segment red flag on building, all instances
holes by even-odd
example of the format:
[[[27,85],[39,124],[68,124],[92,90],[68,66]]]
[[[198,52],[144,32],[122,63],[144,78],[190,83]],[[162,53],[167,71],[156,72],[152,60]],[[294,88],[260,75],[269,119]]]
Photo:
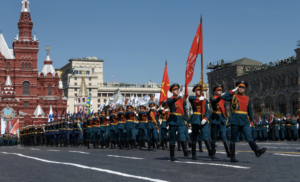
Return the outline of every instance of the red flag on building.
[[[167,70],[167,62],[166,60],[165,67],[162,83],[160,96],[159,105],[160,105],[166,100],[167,100],[168,97],[167,94],[170,88],[170,86]]]
[[[203,47],[202,30],[202,17],[195,36],[191,47],[187,62],[186,70],[186,74],[185,91],[185,100],[188,96],[188,86],[192,79],[197,56],[199,55],[197,54],[203,54]]]

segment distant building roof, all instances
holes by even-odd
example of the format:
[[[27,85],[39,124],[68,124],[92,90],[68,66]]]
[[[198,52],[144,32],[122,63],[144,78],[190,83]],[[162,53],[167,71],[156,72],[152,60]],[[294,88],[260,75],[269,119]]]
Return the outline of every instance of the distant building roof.
[[[0,33],[0,51],[3,56],[7,59],[14,59],[13,52],[11,49],[9,49],[5,40],[2,33]]]
[[[243,59],[239,59],[231,63],[231,66],[240,65],[241,65],[256,66],[261,64],[263,63],[247,58],[241,58]]]

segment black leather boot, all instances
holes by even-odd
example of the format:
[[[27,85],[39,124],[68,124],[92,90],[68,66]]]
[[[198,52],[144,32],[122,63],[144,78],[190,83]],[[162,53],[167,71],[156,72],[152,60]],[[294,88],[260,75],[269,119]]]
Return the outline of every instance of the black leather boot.
[[[197,160],[196,153],[196,144],[192,144],[192,158],[193,160]]]
[[[265,148],[259,149],[259,148],[256,143],[252,140],[253,141],[249,141],[249,144],[251,148],[255,153],[256,157],[259,157],[266,152],[267,148]]]
[[[177,141],[178,147],[178,151],[181,151],[180,141]]]
[[[139,149],[142,150],[142,142],[143,141],[139,140],[138,139]]]
[[[170,145],[170,160],[172,161],[176,161],[175,154],[175,145]]]
[[[168,144],[167,139],[164,139],[165,148],[168,148]]]
[[[162,151],[163,150],[165,150],[164,140],[161,140]]]
[[[200,141],[202,140],[198,141],[199,147],[199,152],[203,152],[202,145],[202,141]]]
[[[119,140],[118,146],[120,150],[121,148],[122,150],[122,140]]]
[[[158,150],[160,146],[158,142],[158,139],[153,140],[155,141],[156,147]]]
[[[240,161],[236,160],[235,155],[235,144],[230,144],[231,158],[231,162],[236,162],[236,163]]]
[[[209,155],[211,156],[211,159],[218,159],[214,156],[216,155],[214,154]],[[215,150],[216,146],[215,148],[216,145],[215,144],[211,144],[213,150]]]
[[[225,150],[227,154],[227,157],[230,158],[231,156],[229,147],[228,142],[223,142]]]
[[[90,149],[89,142],[90,141],[86,141],[86,146],[87,144],[88,149]]]
[[[129,139],[126,143],[128,151],[129,150],[131,149],[130,143],[130,141]]]
[[[208,141],[210,140],[205,140],[204,142],[208,151],[209,155],[210,156],[214,155],[216,152],[212,147],[210,142]]]
[[[187,149],[187,142],[186,141],[182,141],[181,143],[184,155],[185,159],[186,158],[192,153],[191,151]]]
[[[155,151],[155,149],[153,148],[151,148],[151,141],[149,141],[148,144],[148,151]]]

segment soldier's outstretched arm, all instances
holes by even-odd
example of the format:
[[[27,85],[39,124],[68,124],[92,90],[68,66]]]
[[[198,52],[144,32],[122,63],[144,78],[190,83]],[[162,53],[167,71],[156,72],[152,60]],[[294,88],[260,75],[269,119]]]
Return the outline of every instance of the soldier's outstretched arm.
[[[221,96],[217,97],[219,96],[214,96],[210,98],[210,101],[212,105],[214,105],[218,103],[222,98]]]
[[[174,98],[170,98],[172,99],[168,99],[166,102],[168,103],[169,107],[173,105],[174,103],[175,105],[176,99]]]

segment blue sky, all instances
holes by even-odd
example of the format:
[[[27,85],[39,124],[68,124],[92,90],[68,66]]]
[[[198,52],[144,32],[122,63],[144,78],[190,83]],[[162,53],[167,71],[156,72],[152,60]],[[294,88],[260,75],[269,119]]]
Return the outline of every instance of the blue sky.
[[[187,57],[202,14],[203,18],[203,37],[204,65],[221,59],[233,61],[245,57],[265,63],[295,55],[296,41],[300,39],[299,9],[300,5],[300,0],[279,1],[275,0],[270,1],[264,0],[243,1],[237,0],[217,1],[183,0],[117,0],[106,1],[98,0],[30,0],[31,17],[34,24],[33,32],[35,32],[40,42],[40,50],[38,56],[38,67],[41,71],[46,55],[45,49],[48,44],[51,48],[50,55],[55,68],[59,68],[68,63],[68,59],[89,56],[104,59],[104,81],[111,81],[112,74],[115,81],[131,83],[147,83],[151,78],[152,82],[161,83],[165,60],[168,60],[168,70],[170,82],[185,83],[185,71]],[[20,15],[21,5],[21,0],[0,0],[0,27],[7,43],[10,47],[15,36],[18,31],[17,24]],[[194,76],[191,85],[200,81],[200,55],[197,60]],[[208,70],[204,69],[204,82],[207,78],[206,74]]]

